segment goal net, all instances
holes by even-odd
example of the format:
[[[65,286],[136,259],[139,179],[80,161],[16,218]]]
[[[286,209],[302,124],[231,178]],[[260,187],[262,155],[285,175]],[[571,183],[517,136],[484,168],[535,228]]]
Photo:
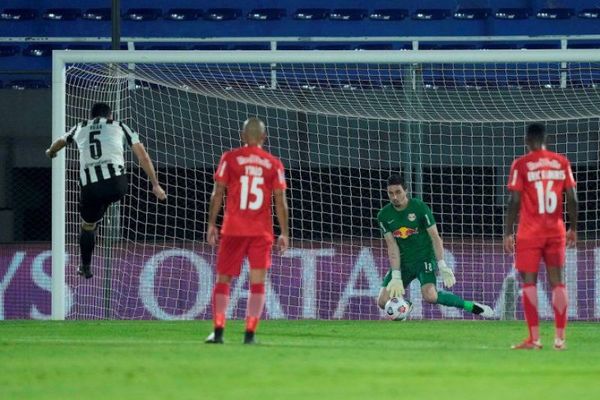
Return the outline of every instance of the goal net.
[[[600,59],[567,58],[575,52],[528,51],[532,61],[524,59],[523,51],[487,52],[488,62],[477,52],[416,52],[429,55],[427,61],[410,52],[335,52],[279,52],[277,60],[268,52],[212,53],[212,61],[206,53],[135,52],[147,58],[82,62],[66,61],[65,102],[54,106],[65,110],[66,128],[88,117],[92,103],[105,100],[115,109],[114,117],[136,130],[151,156],[169,200],[163,204],[156,202],[145,174],[129,154],[130,191],[124,200],[110,208],[100,227],[92,265],[94,278],[86,281],[75,274],[79,262],[78,155],[74,146],[66,153],[64,293],[66,319],[211,319],[210,297],[214,278],[215,251],[204,243],[208,207],[214,170],[222,153],[240,145],[239,130],[246,117],[257,116],[265,121],[269,135],[265,147],[283,160],[287,172],[292,246],[285,256],[275,255],[267,284],[266,318],[377,319],[382,317],[374,302],[389,263],[376,221],[377,211],[387,203],[386,178],[393,172],[403,173],[411,196],[422,198],[432,209],[446,249],[446,261],[454,270],[458,283],[450,290],[466,299],[490,304],[502,319],[522,318],[519,284],[513,271],[513,257],[504,253],[501,246],[507,175],[512,159],[525,153],[524,132],[528,122],[543,122],[549,131],[549,148],[567,155],[573,164],[580,202],[578,247],[567,251],[566,279],[570,298],[569,314],[572,319],[596,319],[600,317],[600,252],[597,239],[599,215],[598,196],[600,109]],[[417,280],[407,292],[415,307],[411,318],[473,318],[459,310],[423,303]],[[229,317],[243,318],[248,286],[246,264],[241,277],[232,286]],[[545,274],[540,273],[540,316],[550,319],[552,312]]]

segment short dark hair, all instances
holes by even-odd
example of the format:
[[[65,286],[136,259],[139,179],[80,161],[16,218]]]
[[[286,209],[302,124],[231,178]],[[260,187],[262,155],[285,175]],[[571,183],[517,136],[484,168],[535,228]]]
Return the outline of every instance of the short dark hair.
[[[387,180],[387,184],[388,186],[397,185],[401,185],[404,189],[405,187],[405,182],[403,177],[399,174],[393,174],[389,176]]]
[[[92,118],[101,117],[107,118],[111,115],[112,111],[109,105],[105,103],[96,103],[92,106],[91,111],[91,116]]]
[[[543,144],[545,141],[545,126],[540,123],[533,123],[527,126],[527,130],[526,137],[528,141],[532,143]]]

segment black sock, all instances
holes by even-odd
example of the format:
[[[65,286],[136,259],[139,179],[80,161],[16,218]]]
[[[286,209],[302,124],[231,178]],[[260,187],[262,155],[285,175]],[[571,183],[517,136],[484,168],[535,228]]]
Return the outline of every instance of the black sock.
[[[224,328],[220,327],[216,328],[214,328],[214,335],[215,339],[221,339],[223,336],[224,332]]]
[[[81,257],[82,265],[90,265],[93,251],[95,246],[95,242],[96,230],[90,230],[92,231],[82,229],[80,235],[80,243]]]

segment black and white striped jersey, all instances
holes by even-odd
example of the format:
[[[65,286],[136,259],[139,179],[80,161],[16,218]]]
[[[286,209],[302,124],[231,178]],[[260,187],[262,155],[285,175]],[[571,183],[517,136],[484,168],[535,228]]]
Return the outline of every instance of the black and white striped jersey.
[[[63,137],[67,143],[75,141],[79,150],[80,162],[80,181],[82,186],[125,174],[124,147],[126,143],[130,147],[134,144],[139,143],[139,135],[125,124],[121,122],[104,118],[98,118],[81,122],[69,130]]]

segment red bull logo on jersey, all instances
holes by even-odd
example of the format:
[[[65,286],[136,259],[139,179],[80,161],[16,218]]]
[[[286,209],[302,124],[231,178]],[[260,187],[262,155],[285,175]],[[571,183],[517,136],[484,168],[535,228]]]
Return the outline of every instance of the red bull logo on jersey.
[[[418,229],[415,229],[407,227],[402,227],[393,232],[393,236],[396,238],[406,239],[411,236],[417,234],[418,234]]]

